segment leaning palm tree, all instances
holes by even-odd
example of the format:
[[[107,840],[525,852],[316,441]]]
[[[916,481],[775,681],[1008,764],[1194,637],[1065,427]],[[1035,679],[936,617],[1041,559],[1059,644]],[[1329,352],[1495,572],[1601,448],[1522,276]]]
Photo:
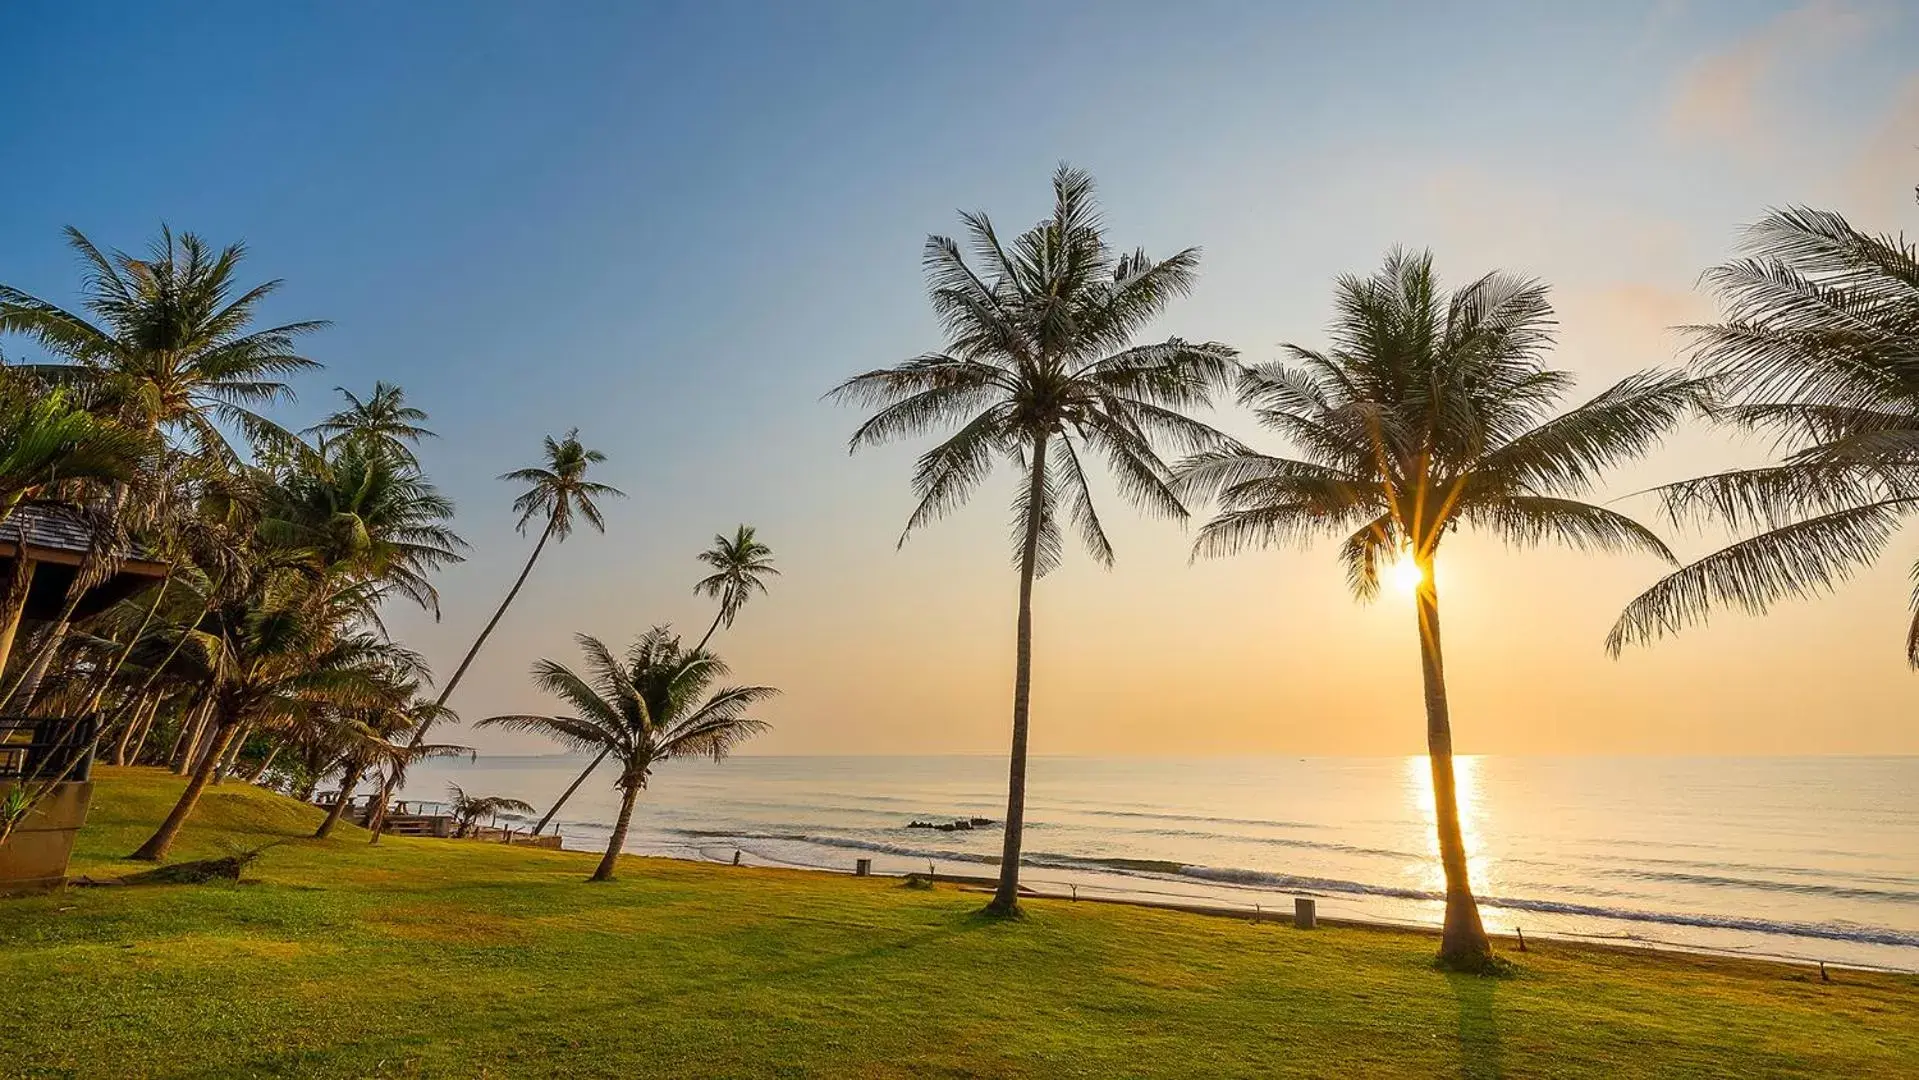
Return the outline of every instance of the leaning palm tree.
[[[356,587],[340,591],[317,589],[296,580],[270,581],[208,614],[199,633],[218,642],[218,648],[210,651],[204,689],[214,732],[180,799],[153,836],[130,857],[152,861],[162,860],[194,810],[212,774],[237,732],[246,725],[290,724],[315,708],[369,708],[403,697],[391,675],[396,671],[417,672],[421,666],[418,657],[369,633],[343,630],[343,622],[363,616],[371,590]]]
[[[765,577],[778,575],[780,571],[772,565],[772,550],[757,539],[752,525],[740,524],[733,538],[715,535],[714,546],[697,557],[716,571],[696,584],[694,592],[718,599],[718,608],[714,620],[693,650],[704,650],[715,632],[723,625],[729,629],[755,590],[764,595],[767,589]],[[606,749],[593,759],[564,791],[535,826],[534,834],[539,835],[611,751]]]
[[[575,638],[587,656],[589,677],[584,678],[556,661],[540,660],[533,672],[536,684],[573,708],[571,716],[505,715],[487,718],[479,724],[540,733],[579,750],[610,750],[622,767],[617,783],[623,797],[606,853],[589,880],[612,881],[617,856],[623,847],[637,797],[660,762],[683,757],[722,759],[735,745],[767,729],[768,725],[747,715],[749,708],[779,693],[774,687],[740,686],[711,689],[729,670],[719,658],[699,650],[687,650],[667,627],[656,627],[640,637],[620,659],[596,638],[582,634]]]
[[[1245,373],[1239,395],[1261,423],[1295,444],[1297,459],[1231,449],[1194,455],[1181,468],[1182,489],[1216,496],[1221,512],[1201,529],[1195,554],[1218,555],[1253,547],[1344,534],[1339,554],[1353,591],[1364,600],[1377,595],[1383,564],[1401,558],[1417,569],[1416,608],[1436,823],[1446,889],[1441,961],[1467,969],[1485,966],[1492,954],[1471,888],[1455,793],[1452,726],[1443,663],[1434,565],[1443,537],[1462,526],[1487,530],[1518,546],[1556,540],[1584,549],[1643,551],[1671,560],[1664,543],[1628,516],[1581,500],[1610,465],[1645,453],[1703,395],[1699,384],[1679,374],[1651,372],[1631,376],[1571,412],[1551,416],[1573,377],[1543,365],[1554,325],[1545,285],[1495,272],[1449,294],[1442,291],[1428,254],[1393,253],[1375,276],[1339,279],[1330,350],[1285,346],[1290,362],[1261,365]]]
[[[1183,411],[1207,405],[1238,369],[1233,349],[1216,343],[1193,344],[1177,338],[1141,346],[1133,339],[1194,283],[1199,252],[1190,248],[1163,260],[1113,250],[1106,239],[1090,175],[1063,165],[1053,177],[1053,214],[1005,245],[985,215],[962,214],[977,270],[952,238],[929,237],[922,255],[931,301],[948,342],[942,350],[853,377],[830,396],[876,409],[851,438],[851,449],[951,429],[953,433],[919,458],[913,480],[919,500],[901,537],[961,506],[1001,458],[1024,475],[1015,501],[1014,557],[1019,587],[1008,804],[998,888],[989,909],[1002,915],[1016,913],[1025,792],[1031,674],[1033,580],[1058,564],[1062,554],[1060,515],[1067,514],[1096,560],[1110,566],[1114,555],[1086,482],[1085,456],[1102,456],[1125,496],[1150,511],[1181,520],[1187,515],[1159,453],[1164,445],[1186,453],[1226,444],[1226,438]]]
[[[1746,257],[1706,273],[1726,312],[1723,324],[1690,328],[1700,375],[1715,380],[1726,401],[1713,415],[1729,425],[1773,435],[1785,456],[1777,463],[1715,474],[1661,488],[1665,508],[1676,524],[1717,521],[1745,537],[1670,574],[1628,605],[1607,641],[1613,652],[1705,620],[1712,610],[1731,606],[1757,615],[1784,598],[1824,593],[1881,556],[1902,524],[1919,510],[1919,248],[1901,237],[1861,233],[1837,213],[1795,208],[1772,212],[1745,232]],[[1905,633],[1908,661],[1919,668],[1919,610]]]
[[[585,479],[589,466],[606,461],[604,453],[584,447],[575,428],[559,441],[549,436],[544,439],[545,465],[521,469],[503,475],[500,479],[529,485],[512,506],[521,515],[517,527],[523,535],[532,521],[545,519],[540,536],[520,574],[439,695],[437,704],[444,705],[528,578],[548,539],[562,542],[570,536],[577,520],[583,520],[597,531],[604,532],[604,521],[596,500],[625,495],[617,488]]]
[[[733,538],[715,534],[713,547],[699,554],[697,558],[715,571],[695,584],[695,592],[719,601],[715,618],[694,650],[703,650],[721,625],[730,628],[755,591],[764,595],[767,591],[766,576],[779,576],[779,571],[772,563],[772,549],[758,540],[753,526],[740,523]]]
[[[475,658],[520,591],[549,539],[563,542],[572,532],[577,518],[604,533],[604,521],[596,499],[625,496],[623,492],[611,486],[586,480],[588,467],[605,461],[604,453],[584,447],[575,428],[559,441],[548,435],[544,441],[545,465],[516,470],[499,478],[529,485],[513,504],[513,509],[521,515],[517,527],[523,535],[531,522],[542,517],[546,520],[536,545],[512,586],[440,692],[434,704],[444,707]],[[374,818],[369,824],[375,844],[380,836],[378,825],[397,783],[397,776],[390,774],[376,801]],[[424,742],[430,722],[415,730],[415,742]]]
[[[462,839],[469,834],[481,818],[493,817],[501,813],[531,813],[534,808],[528,803],[514,798],[499,796],[477,796],[467,793],[458,784],[449,784],[450,806],[451,812],[457,824],[455,836]]]

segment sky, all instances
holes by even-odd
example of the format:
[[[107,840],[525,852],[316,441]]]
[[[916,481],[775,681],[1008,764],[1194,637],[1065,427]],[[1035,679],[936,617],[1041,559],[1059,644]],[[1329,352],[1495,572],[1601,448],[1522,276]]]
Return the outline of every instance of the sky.
[[[963,510],[898,547],[915,445],[846,454],[857,413],[821,399],[843,377],[939,347],[918,267],[921,244],[976,208],[1011,230],[1040,218],[1058,161],[1092,171],[1119,247],[1203,248],[1200,284],[1152,333],[1228,342],[1254,362],[1323,338],[1335,276],[1373,269],[1391,246],[1429,247],[1453,282],[1503,267],[1550,281],[1562,325],[1554,363],[1579,373],[1581,397],[1630,372],[1682,359],[1672,326],[1713,316],[1695,281],[1769,205],[1834,207],[1875,230],[1919,229],[1919,10],[1898,3],[1316,4],[89,4],[0,0],[0,280],[62,304],[76,302],[81,275],[60,234],[71,223],[103,245],[139,250],[164,224],[249,248],[248,275],[285,280],[266,317],[333,320],[303,351],[325,364],[276,415],[302,425],[333,407],[335,387],[398,381],[440,434],[420,456],[457,507],[470,558],[441,575],[442,619],[395,610],[392,631],[449,672],[530,551],[498,474],[536,462],[541,436],[576,427],[628,498],[607,505],[607,534],[580,533],[547,554],[452,702],[467,718],[544,708],[526,673],[536,658],[577,659],[576,631],[622,643],[658,622],[698,634],[710,618],[693,555],[740,521],[756,524],[784,573],[715,643],[741,680],[783,688],[756,753],[1002,753],[1008,732],[1016,587],[1006,530],[1013,479],[1003,472]],[[1919,682],[1902,657],[1916,538],[1906,534],[1883,563],[1829,597],[1712,623],[1613,661],[1600,645],[1620,607],[1662,572],[1653,558],[1510,551],[1484,538],[1450,541],[1441,568],[1456,745],[1463,752],[1583,754],[1919,753]],[[1405,596],[1352,601],[1329,544],[1192,563],[1190,527],[1134,515],[1104,491],[1119,562],[1107,572],[1076,551],[1036,591],[1035,754],[1396,754],[1424,749],[1414,615]],[[1609,485],[1628,510],[1647,486],[1765,457],[1765,447],[1691,428]],[[540,739],[468,729],[458,737],[487,752],[544,752]],[[1228,408],[1212,419],[1268,449],[1283,449]],[[1682,554],[1710,551],[1713,535],[1676,534]]]

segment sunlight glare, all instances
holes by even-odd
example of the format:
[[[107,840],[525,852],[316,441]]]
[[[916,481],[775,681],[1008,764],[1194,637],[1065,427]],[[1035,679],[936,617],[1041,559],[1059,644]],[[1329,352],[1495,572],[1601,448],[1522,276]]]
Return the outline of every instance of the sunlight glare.
[[[1391,579],[1396,588],[1401,592],[1409,595],[1415,592],[1424,579],[1424,574],[1418,563],[1410,557],[1403,556],[1395,562],[1390,572]]]

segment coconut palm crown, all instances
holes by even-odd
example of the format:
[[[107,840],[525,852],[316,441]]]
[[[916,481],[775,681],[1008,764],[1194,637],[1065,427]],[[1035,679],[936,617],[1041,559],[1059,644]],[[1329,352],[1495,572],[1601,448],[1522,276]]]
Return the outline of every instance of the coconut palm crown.
[[[719,605],[714,621],[695,649],[703,649],[720,626],[731,627],[742,609],[755,592],[764,595],[767,590],[766,578],[781,573],[772,563],[773,549],[758,540],[753,526],[740,524],[732,538],[716,534],[712,547],[698,555],[699,560],[715,571],[695,584],[695,593],[716,599]]]
[[[1735,542],[1676,570],[1629,604],[1608,641],[1614,652],[1703,621],[1714,611],[1729,607],[1757,615],[1783,599],[1827,592],[1880,557],[1919,505],[1919,247],[1898,236],[1864,234],[1836,213],[1795,207],[1773,212],[1745,232],[1746,256],[1709,271],[1705,279],[1722,301],[1723,323],[1689,328],[1698,374],[1713,380],[1725,403],[1712,414],[1726,424],[1773,437],[1784,457],[1763,467],[1730,470],[1662,488],[1667,513],[1678,524],[1718,523],[1743,536]],[[1905,639],[1908,661],[1919,668],[1919,594],[1915,594],[1915,612]]]
[[[36,374],[79,383],[133,429],[178,434],[198,452],[234,456],[220,425],[235,427],[253,438],[287,444],[293,437],[254,409],[291,397],[280,376],[319,366],[294,351],[296,339],[327,324],[308,320],[256,330],[253,323],[256,308],[281,285],[277,280],[242,289],[236,276],[246,248],[237,243],[215,251],[193,233],[176,234],[164,227],[145,258],[100,250],[79,230],[69,227],[66,236],[87,270],[83,306],[91,319],[12,287],[0,285],[0,331],[26,335],[69,364],[38,366]]]

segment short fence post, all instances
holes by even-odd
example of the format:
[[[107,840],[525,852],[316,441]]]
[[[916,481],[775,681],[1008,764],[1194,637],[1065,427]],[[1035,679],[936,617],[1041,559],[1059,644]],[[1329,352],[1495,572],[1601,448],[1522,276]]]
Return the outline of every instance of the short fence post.
[[[1295,898],[1295,927],[1299,929],[1311,930],[1316,928],[1316,901],[1311,898]]]
[[[869,876],[871,872],[872,861],[871,858],[860,858],[856,860],[855,876]]]

